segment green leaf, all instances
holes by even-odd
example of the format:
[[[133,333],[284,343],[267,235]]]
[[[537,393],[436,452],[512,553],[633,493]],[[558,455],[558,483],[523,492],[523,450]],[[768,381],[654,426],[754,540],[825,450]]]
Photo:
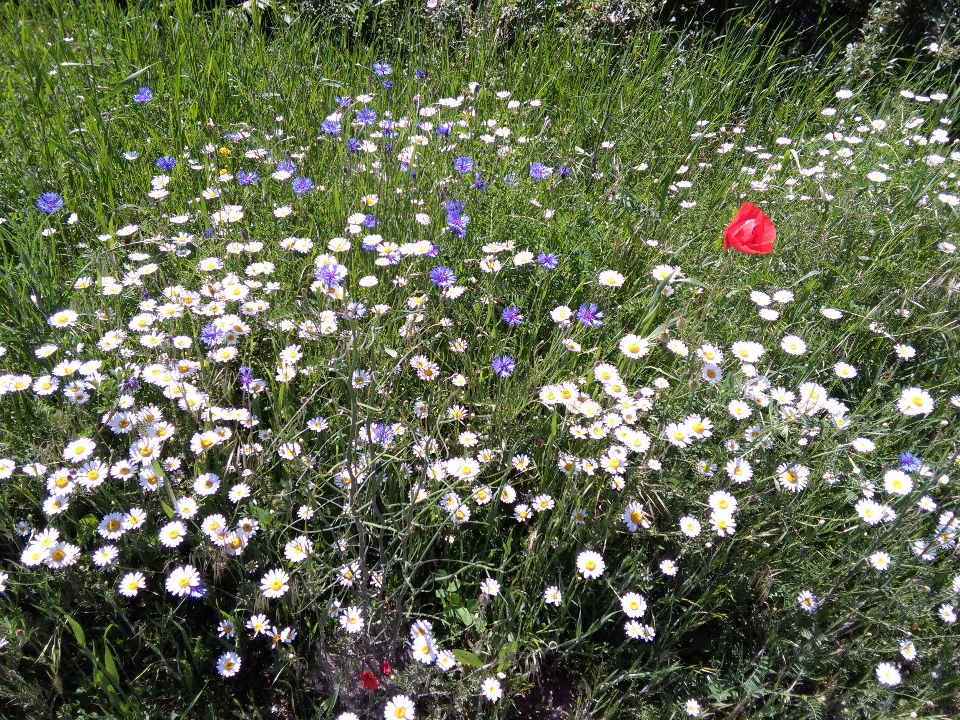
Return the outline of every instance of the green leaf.
[[[103,661],[107,673],[116,686],[119,687],[120,683],[119,674],[113,658],[113,656],[108,644],[105,641],[104,648],[104,657]]]
[[[66,619],[74,634],[78,642],[82,647],[86,647],[85,636],[81,626],[71,617],[67,616]]]
[[[474,621],[474,617],[472,613],[466,608],[461,606],[455,610],[455,614],[466,627],[469,627]]]
[[[480,668],[484,666],[484,662],[475,654],[465,650],[454,649],[452,652],[459,663],[471,667]]]

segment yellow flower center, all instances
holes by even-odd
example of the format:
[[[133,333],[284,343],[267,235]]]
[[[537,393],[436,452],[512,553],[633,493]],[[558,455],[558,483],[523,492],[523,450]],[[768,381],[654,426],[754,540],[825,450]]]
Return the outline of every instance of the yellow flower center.
[[[112,518],[107,524],[108,531],[113,532],[117,531],[120,527],[120,522]]]

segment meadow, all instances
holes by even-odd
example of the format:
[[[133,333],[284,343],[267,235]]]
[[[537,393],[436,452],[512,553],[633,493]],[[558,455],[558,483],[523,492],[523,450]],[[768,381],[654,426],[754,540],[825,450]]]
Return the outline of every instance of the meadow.
[[[537,37],[500,42],[493,27],[455,36],[430,31],[431,13],[416,13],[393,35],[360,43],[252,9],[178,3],[0,5],[0,716],[54,718],[948,718],[960,712],[958,504],[960,477],[960,195],[956,71],[922,54],[886,56],[869,73],[850,70],[839,46],[791,56],[787,39],[749,15],[733,16],[723,31],[652,27],[621,45],[572,35],[549,23]]]

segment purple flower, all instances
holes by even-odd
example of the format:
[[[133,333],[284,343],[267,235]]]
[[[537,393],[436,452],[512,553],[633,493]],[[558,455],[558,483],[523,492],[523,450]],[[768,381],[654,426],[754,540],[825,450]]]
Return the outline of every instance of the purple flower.
[[[375,214],[366,214],[364,218],[363,225],[367,228],[371,229],[377,226],[379,222]]]
[[[901,464],[901,468],[904,472],[911,473],[919,471],[922,466],[922,460],[909,451],[900,452],[899,459]]]
[[[347,302],[344,315],[349,318],[356,319],[362,318],[367,313],[367,307],[363,302],[355,301]]]
[[[451,122],[442,122],[444,123],[439,123],[436,129],[437,134],[443,136],[449,136],[451,132],[453,125]]]
[[[416,79],[422,79],[426,78],[427,74],[424,70],[420,69],[416,70],[414,74]]]
[[[152,90],[146,87],[140,87],[137,92],[133,96],[133,102],[140,104],[145,104],[151,101],[154,96]]]
[[[437,266],[432,269],[429,276],[431,281],[437,286],[441,288],[446,288],[452,286],[456,281],[456,277],[454,272],[451,268],[444,266]]]
[[[388,90],[392,89],[394,85],[392,81],[388,80],[382,82],[383,87]]]
[[[465,174],[470,172],[474,169],[474,164],[473,160],[465,156],[459,156],[453,160],[454,169],[461,174]]]
[[[598,306],[594,303],[588,304],[581,304],[577,311],[576,316],[583,326],[588,327],[596,327],[602,325],[603,312],[598,310]]]
[[[324,120],[321,124],[321,128],[324,133],[331,135],[338,135],[341,131],[342,128],[341,123],[333,120]]]
[[[159,168],[165,171],[173,170],[176,165],[176,159],[171,156],[162,156],[157,159],[155,164]]]
[[[531,164],[530,169],[530,177],[535,180],[542,180],[552,174],[552,169],[541,163],[535,163],[537,162]]]
[[[352,99],[348,96],[338,96],[333,99],[339,107],[344,108],[348,107],[353,103]]]
[[[515,175],[507,173],[504,177],[504,181],[507,185],[514,186],[519,185],[519,179]]]
[[[291,174],[291,175],[297,171],[297,167],[296,164],[289,160],[285,160],[278,163],[276,169],[279,172],[285,172]]]
[[[370,430],[370,436],[373,442],[379,443],[385,447],[389,446],[394,439],[396,434],[394,427],[390,424],[384,423],[374,423]]]
[[[479,172],[476,172],[474,181],[472,187],[477,190],[484,191],[486,190],[488,186],[486,182],[484,182]]]
[[[491,366],[495,374],[501,377],[509,377],[513,372],[516,366],[514,359],[508,355],[501,355],[492,357]]]
[[[237,174],[237,181],[242,186],[246,186],[259,183],[259,176],[257,172],[253,171],[239,170]]]
[[[241,366],[239,369],[239,377],[241,389],[248,390],[253,380],[253,372],[252,368],[245,366]]]
[[[356,138],[352,137],[348,139],[346,144],[349,151],[352,152],[357,152],[360,147],[360,141]]]
[[[219,344],[224,340],[224,332],[219,328],[212,324],[206,324],[201,330],[199,341],[209,348]]]
[[[296,195],[300,195],[304,194],[313,188],[314,186],[311,179],[307,177],[300,177],[292,179],[291,183],[292,189]]]
[[[449,229],[456,238],[461,238],[465,237],[467,227],[470,222],[470,217],[466,215],[461,215],[459,214],[455,216],[448,216],[447,220]]]
[[[382,241],[379,236],[371,238],[371,236],[365,236],[361,242],[361,248],[366,251],[375,251],[377,247]]]
[[[567,178],[570,172],[570,168],[565,164],[561,164],[557,169],[558,175],[562,178]]]
[[[362,126],[368,126],[375,122],[377,118],[376,112],[369,108],[365,107],[356,112],[356,121]]]
[[[316,279],[329,286],[337,286],[347,276],[348,272],[347,267],[334,263],[328,263],[315,270],[314,275]]]
[[[383,77],[391,75],[393,70],[392,65],[388,63],[380,61],[382,62],[375,62],[372,67],[374,74],[379,77]]]
[[[36,201],[36,205],[42,212],[51,213],[60,209],[64,204],[64,200],[62,196],[55,192],[46,192],[39,196],[39,197]]]
[[[524,317],[520,312],[520,308],[514,305],[505,307],[502,313],[502,318],[507,324],[509,326],[513,327],[519,325],[523,321]]]
[[[538,263],[547,270],[554,270],[558,265],[558,257],[553,253],[540,252],[537,257]]]

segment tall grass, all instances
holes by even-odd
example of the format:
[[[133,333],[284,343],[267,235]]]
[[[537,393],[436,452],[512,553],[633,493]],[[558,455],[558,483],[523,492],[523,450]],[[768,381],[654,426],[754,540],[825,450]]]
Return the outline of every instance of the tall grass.
[[[903,60],[902,87],[846,75],[835,53],[793,58],[757,24],[730,22],[728,35],[653,29],[626,47],[554,39],[549,26],[532,43],[494,43],[495,25],[468,37],[437,38],[415,13],[394,40],[358,47],[305,22],[273,26],[267,16],[219,6],[203,12],[181,3],[5,5],[1,10],[0,343],[0,457],[13,465],[0,487],[2,713],[30,717],[381,717],[392,696],[409,695],[419,716],[682,717],[691,699],[710,717],[951,717],[959,684],[955,627],[943,606],[957,604],[956,505],[958,396],[956,150],[950,138],[957,78],[924,75]],[[117,417],[157,407],[175,432],[139,475],[163,481],[117,480],[58,496],[57,477],[76,483],[93,457],[112,467],[160,426],[141,413],[131,436],[110,428]],[[761,205],[779,229],[773,254],[743,255],[722,249],[725,226],[745,200]],[[249,280],[246,298],[269,302],[235,338],[214,337],[212,299]],[[616,448],[613,425],[633,426],[651,445],[629,455],[623,479],[596,466]],[[66,396],[75,368],[52,394],[28,388],[71,359],[104,361]],[[411,623],[432,622],[431,641],[456,660],[449,671],[416,661]],[[200,525],[215,513],[234,529],[245,518],[260,526],[233,555]],[[65,567],[27,557],[48,527],[81,553]],[[131,317],[178,303],[153,349],[138,341]],[[643,594],[652,642],[633,639],[620,598],[631,591]],[[721,537],[710,527],[718,490],[737,497],[736,533]],[[200,598],[175,597],[164,582],[186,564],[197,569],[207,592]],[[161,542],[184,497],[201,504],[175,548]],[[577,439],[587,395],[610,425],[599,440]],[[551,311],[596,303],[603,325],[554,322]],[[147,511],[145,526],[108,539],[104,522],[136,508]],[[396,122],[394,138],[352,122],[363,104]],[[710,344],[724,353],[721,381],[708,383],[696,352]],[[315,186],[303,195],[272,175],[285,159]],[[912,387],[929,392],[934,407],[905,415],[897,401]],[[869,496],[890,508],[884,523],[866,524],[855,506]],[[574,382],[583,401],[558,406],[541,389]],[[289,588],[273,600],[260,579],[274,567],[287,571]],[[594,580],[576,568],[583,551],[600,552],[607,569]],[[754,340],[766,349],[757,362],[738,362],[731,345]],[[629,503],[641,503],[650,525],[631,532],[622,518]],[[647,340],[650,353],[632,360],[619,349],[628,333]],[[70,442],[86,437],[98,445],[90,459],[64,458]],[[349,270],[333,287],[310,286],[325,264]],[[360,248],[373,233],[386,243],[432,242],[437,257],[413,246]],[[453,299],[430,272],[449,267],[464,295]],[[808,382],[834,401],[810,410],[799,397]],[[740,484],[724,468],[737,457],[750,463],[753,480]],[[902,681],[892,687],[877,678],[880,663],[898,663]],[[228,426],[212,449],[191,448],[192,438]],[[47,213],[35,203],[45,191],[63,196],[64,208]],[[126,597],[121,578],[142,571],[147,587]],[[713,436],[693,437],[691,414],[712,419]],[[556,254],[557,268],[515,257],[521,251]],[[885,484],[903,468],[913,489],[902,496]],[[476,477],[455,477],[463,458],[480,458]],[[122,352],[102,345],[114,328],[127,331]],[[791,493],[787,474],[809,470],[808,486]],[[360,609],[362,632],[346,632],[347,607]],[[222,485],[210,495],[195,479],[214,472]],[[119,556],[98,569],[96,552],[115,544]],[[348,151],[350,136],[373,142],[373,153]],[[242,206],[242,220],[215,219],[225,205]],[[257,633],[246,624],[262,612],[273,632]],[[417,377],[425,363],[437,363],[440,381]],[[455,169],[459,155],[473,159],[478,176]],[[604,287],[598,273],[613,269],[626,280]],[[490,362],[505,354],[517,363],[509,375]],[[700,535],[680,532],[687,515],[700,520]],[[745,401],[750,419],[733,418],[730,402]],[[812,613],[797,601],[804,590],[819,600]],[[510,326],[502,312],[514,305],[524,321]],[[240,673],[216,665],[236,651]],[[788,335],[805,341],[799,353],[780,345]],[[471,217],[464,233],[452,228],[457,213]],[[671,442],[671,422],[683,425],[683,443]],[[393,63],[389,77],[371,72],[380,60]],[[133,101],[140,86],[153,90],[150,103]],[[339,111],[339,135],[321,127]],[[177,382],[195,402],[178,407]],[[290,541],[313,549],[292,560]],[[518,519],[518,503],[544,506]],[[532,162],[554,171],[538,181]],[[348,218],[374,213],[377,226]],[[604,362],[620,377],[602,382]],[[241,169],[260,178],[241,186]]]

